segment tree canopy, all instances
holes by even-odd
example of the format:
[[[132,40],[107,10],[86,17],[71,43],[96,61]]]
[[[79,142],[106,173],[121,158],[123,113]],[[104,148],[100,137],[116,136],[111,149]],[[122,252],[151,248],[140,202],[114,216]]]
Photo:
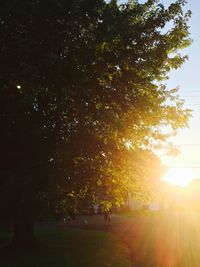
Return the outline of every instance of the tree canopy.
[[[0,18],[0,57],[1,63],[0,94],[1,150],[0,209],[12,218],[31,217],[36,218],[42,214],[57,211],[68,206],[74,206],[78,199],[87,198],[91,201],[100,202],[107,207],[113,203],[120,205],[129,191],[139,191],[160,175],[160,162],[153,152],[153,148],[166,145],[167,138],[178,129],[187,126],[189,110],[185,109],[183,101],[177,96],[177,89],[168,89],[164,83],[170,70],[179,68],[187,58],[179,52],[190,44],[187,22],[191,13],[182,11],[186,0],[178,0],[167,7],[155,0],[149,0],[144,3],[134,0],[121,4],[116,1],[91,0],[31,0],[27,1],[17,0],[8,0],[1,3]],[[166,134],[164,127],[171,131]]]

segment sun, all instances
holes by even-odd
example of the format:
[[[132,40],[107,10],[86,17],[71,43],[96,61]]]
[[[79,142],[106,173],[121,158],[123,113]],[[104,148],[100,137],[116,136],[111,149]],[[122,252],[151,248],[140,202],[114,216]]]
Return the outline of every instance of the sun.
[[[170,185],[174,185],[183,187],[187,187],[196,177],[197,176],[194,170],[189,168],[170,168],[164,176],[163,180],[169,183]]]

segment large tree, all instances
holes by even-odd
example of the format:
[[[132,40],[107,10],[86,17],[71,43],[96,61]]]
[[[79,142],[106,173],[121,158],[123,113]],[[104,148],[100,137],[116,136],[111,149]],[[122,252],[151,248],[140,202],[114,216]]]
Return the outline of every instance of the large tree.
[[[186,58],[178,51],[190,44],[187,22],[191,12],[183,13],[184,0],[178,0],[167,8],[156,1],[150,0],[142,4],[135,0],[122,5],[116,1],[90,0],[44,0],[14,1],[9,0],[1,2],[0,19],[0,56],[1,66],[0,89],[1,96],[0,100],[1,146],[0,210],[2,215],[15,221],[15,244],[24,244],[33,240],[33,219],[65,209],[77,207],[81,199],[85,198],[102,203],[106,208],[114,203],[120,205],[130,189],[137,191],[149,183],[148,174],[154,165],[156,178],[161,165],[151,151],[153,147],[165,144],[169,133],[163,132],[165,126],[173,133],[176,129],[186,126],[189,113],[183,106],[183,102],[177,96],[177,89],[169,90],[161,82],[167,78],[167,74],[171,69],[180,67]]]

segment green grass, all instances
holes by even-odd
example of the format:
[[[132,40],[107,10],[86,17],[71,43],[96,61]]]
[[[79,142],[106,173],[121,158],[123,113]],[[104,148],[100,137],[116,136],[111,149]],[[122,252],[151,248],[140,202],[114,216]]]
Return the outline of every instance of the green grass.
[[[120,216],[130,218],[139,217],[154,216],[159,216],[163,214],[164,213],[163,211],[159,211],[145,210],[124,210],[126,211],[122,211],[117,214],[122,215]]]
[[[32,251],[17,250],[6,254],[0,260],[0,267],[69,267],[118,267],[130,267],[131,265],[128,256],[128,251],[125,245],[120,242],[115,236],[107,232],[79,230],[75,229],[37,229],[36,234],[38,246]],[[0,231],[0,237],[4,242],[11,237],[11,232],[7,231]]]

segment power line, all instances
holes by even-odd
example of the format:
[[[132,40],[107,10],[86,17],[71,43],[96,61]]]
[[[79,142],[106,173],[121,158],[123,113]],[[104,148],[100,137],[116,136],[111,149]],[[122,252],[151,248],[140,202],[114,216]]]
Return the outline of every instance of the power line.
[[[195,90],[197,91],[194,90],[192,91],[186,90],[182,90],[184,91],[179,91],[176,93],[200,93],[200,89],[199,91]]]
[[[200,146],[200,143],[191,143],[189,144],[176,144],[176,146]]]
[[[200,95],[179,95],[180,98],[185,97],[189,97],[193,98],[200,97]]]
[[[180,92],[175,95],[180,96],[195,96],[195,95],[199,96],[200,95],[200,91],[198,92]]]
[[[175,168],[180,169],[200,169],[200,166],[176,166],[164,165],[169,168],[172,168],[177,169]]]
[[[200,108],[200,103],[198,104],[186,104],[182,107],[185,109],[190,109],[195,110],[199,108]]]

